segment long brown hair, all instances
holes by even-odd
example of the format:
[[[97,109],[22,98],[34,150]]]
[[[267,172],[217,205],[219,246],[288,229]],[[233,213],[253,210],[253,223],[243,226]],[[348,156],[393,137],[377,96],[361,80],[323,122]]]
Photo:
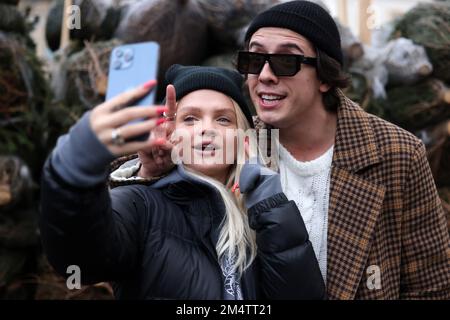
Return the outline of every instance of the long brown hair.
[[[316,69],[318,78],[321,82],[329,85],[330,89],[322,95],[323,102],[326,110],[332,112],[336,112],[339,105],[340,100],[338,94],[338,89],[343,89],[348,87],[351,83],[351,77],[347,74],[344,71],[339,63],[324,52],[318,49],[317,50],[317,62]]]

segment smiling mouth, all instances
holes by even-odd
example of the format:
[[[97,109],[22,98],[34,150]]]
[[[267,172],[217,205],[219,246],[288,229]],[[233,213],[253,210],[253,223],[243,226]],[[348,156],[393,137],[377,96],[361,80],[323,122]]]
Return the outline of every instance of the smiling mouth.
[[[268,105],[275,104],[287,97],[285,95],[267,94],[261,93],[263,94],[258,94],[263,103]]]

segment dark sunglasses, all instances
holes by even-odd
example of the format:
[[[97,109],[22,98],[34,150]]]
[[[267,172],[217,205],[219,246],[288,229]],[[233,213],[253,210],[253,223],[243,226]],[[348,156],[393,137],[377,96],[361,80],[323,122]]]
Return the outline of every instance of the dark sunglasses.
[[[297,72],[301,70],[301,64],[307,64],[312,66],[316,66],[317,58],[294,54],[271,54],[242,51],[238,51],[237,68],[241,74],[259,74],[263,68],[267,60],[272,71],[277,76],[294,76]]]

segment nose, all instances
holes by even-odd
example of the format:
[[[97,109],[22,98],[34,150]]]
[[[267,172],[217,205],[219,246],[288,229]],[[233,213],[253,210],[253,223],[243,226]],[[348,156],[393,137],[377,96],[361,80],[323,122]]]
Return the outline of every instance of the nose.
[[[214,138],[217,134],[216,130],[214,128],[210,127],[211,128],[203,128],[202,132],[201,133],[202,137],[209,137]]]
[[[275,83],[275,85],[278,81],[278,78],[273,72],[268,61],[266,61],[259,75],[258,80],[261,82],[265,84],[271,83]]]
[[[213,119],[206,118],[208,119],[202,119],[202,121],[200,121],[196,130],[197,135],[199,135],[203,137],[213,137],[217,135],[217,134],[214,121],[213,122]]]

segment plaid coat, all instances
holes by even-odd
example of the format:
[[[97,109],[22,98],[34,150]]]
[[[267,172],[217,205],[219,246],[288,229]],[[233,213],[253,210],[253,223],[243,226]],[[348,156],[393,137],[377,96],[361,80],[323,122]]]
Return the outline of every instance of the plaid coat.
[[[338,110],[338,119],[331,173],[327,244],[327,290],[330,299],[401,299],[450,298],[449,263],[449,235],[443,210],[426,157],[426,151],[421,141],[410,133],[365,111],[340,93],[341,104]],[[268,128],[256,119],[256,128]]]

